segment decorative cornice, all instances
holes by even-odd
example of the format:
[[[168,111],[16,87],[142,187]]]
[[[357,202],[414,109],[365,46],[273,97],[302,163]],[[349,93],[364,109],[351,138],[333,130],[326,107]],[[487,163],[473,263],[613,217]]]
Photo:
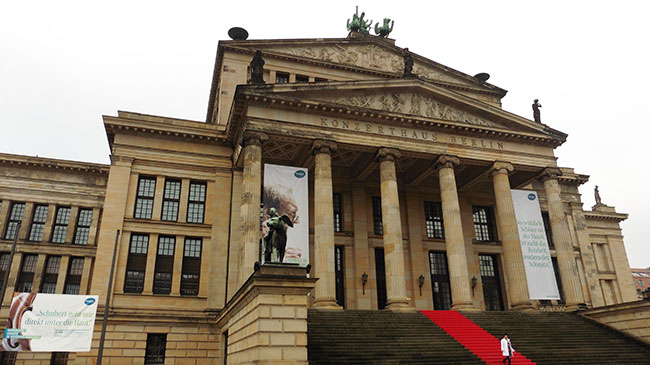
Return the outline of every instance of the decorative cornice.
[[[34,167],[61,170],[67,170],[80,172],[84,172],[104,174],[108,174],[110,165],[79,162],[67,160],[62,160],[38,157],[26,156],[0,153],[0,164],[17,166]]]
[[[316,154],[317,153],[322,153],[331,154],[331,152],[336,150],[337,148],[337,144],[333,141],[317,139],[312,144],[312,153]]]
[[[396,149],[381,147],[383,148],[379,148],[375,157],[375,160],[380,162],[387,161],[392,161],[394,162],[401,157],[401,153]]]
[[[434,163],[434,165],[433,165],[435,169],[446,168],[452,168],[452,169],[458,166],[460,166],[460,159],[457,157],[449,155],[442,155],[438,157],[438,158]]]
[[[618,213],[609,213],[589,211],[585,211],[584,215],[586,219],[606,221],[621,222],[628,218],[628,214]]]

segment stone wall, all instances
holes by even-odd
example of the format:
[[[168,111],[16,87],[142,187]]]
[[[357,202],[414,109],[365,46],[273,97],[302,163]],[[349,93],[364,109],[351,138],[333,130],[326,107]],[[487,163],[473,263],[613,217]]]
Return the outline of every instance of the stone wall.
[[[643,301],[630,302],[607,306],[588,310],[580,313],[586,317],[592,319],[636,338],[650,344],[650,300],[641,300]]]

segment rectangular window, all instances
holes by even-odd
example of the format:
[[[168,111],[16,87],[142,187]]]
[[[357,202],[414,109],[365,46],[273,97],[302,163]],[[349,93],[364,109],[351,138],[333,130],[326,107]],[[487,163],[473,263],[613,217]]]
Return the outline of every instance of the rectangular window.
[[[180,197],[181,185],[181,180],[175,180],[167,179],[165,182],[165,186],[164,190],[162,207],[161,220],[168,221],[178,221],[178,214]]]
[[[382,209],[381,206],[381,197],[372,197],[372,203],[373,221],[374,235],[383,235]]]
[[[204,213],[206,193],[206,182],[191,182],[190,186],[188,203],[187,220],[188,223],[203,223],[204,217]]]
[[[473,206],[473,220],[475,232],[476,240],[480,242],[494,242],[494,234],[493,230],[491,208],[487,207]]]
[[[57,207],[56,215],[53,227],[53,231],[52,235],[51,242],[56,243],[63,243],[65,242],[67,230],[71,212],[71,207]]]
[[[50,365],[66,365],[68,361],[68,352],[52,352],[51,361],[50,360]]]
[[[166,334],[147,334],[147,341],[145,355],[145,365],[161,364],[165,364],[166,338]]]
[[[21,268],[15,291],[19,292],[31,292],[38,256],[39,255],[33,254],[27,254],[23,256]]]
[[[50,256],[47,258],[45,270],[43,277],[43,280],[40,292],[43,293],[55,293],[58,276],[60,266],[61,256]]]
[[[432,202],[424,201],[424,210],[426,230],[426,234],[428,238],[437,238],[444,239],[444,229],[442,211],[441,203]]]
[[[23,217],[25,207],[25,203],[12,203],[10,211],[9,219],[8,220],[4,238],[8,240],[13,240],[17,232],[17,228]]]
[[[288,83],[289,81],[289,75],[288,73],[280,72],[276,72],[276,83]]]
[[[2,286],[2,282],[4,279],[6,273],[9,269],[9,260],[10,254],[5,252],[1,253],[0,254],[0,287]]]
[[[124,293],[141,293],[143,290],[149,239],[149,235],[132,233],[131,238],[127,263],[126,274],[124,286]]]
[[[323,78],[315,77],[315,81],[316,83],[323,82],[327,82],[327,79]]]
[[[194,296],[198,295],[201,264],[202,238],[186,238],[185,241],[183,261],[182,267],[181,286],[180,291],[181,295]]]
[[[175,237],[169,236],[159,236],[157,253],[154,278],[153,289],[153,294],[169,294],[171,291],[172,278],[174,258],[175,241]]]
[[[74,237],[73,244],[86,245],[88,244],[88,239],[90,230],[90,226],[92,221],[92,209],[79,209],[77,224]]]
[[[155,191],[156,179],[155,177],[149,177],[139,176],[138,187],[135,208],[134,217],[141,219],[151,219],[152,215]]]
[[[345,306],[345,273],[344,264],[345,266],[344,251],[345,247],[337,245],[335,248],[335,277],[336,281],[335,285],[336,289],[336,300],[337,304],[344,308]]]
[[[554,244],[553,242],[551,229],[550,222],[550,218],[548,212],[541,212],[545,231],[549,247],[550,248],[554,248]]]
[[[83,272],[84,258],[78,257],[72,257],[70,260],[68,269],[64,291],[64,294],[79,294],[80,288],[81,279]]]
[[[43,236],[43,232],[47,216],[48,210],[48,205],[36,205],[34,209],[30,231],[29,237],[29,241],[38,242],[42,240]]]
[[[303,75],[296,75],[296,82],[299,83],[305,83],[309,82],[309,76]]]
[[[343,232],[343,227],[342,204],[342,198],[340,193],[333,193],[333,201],[334,223],[334,232]]]

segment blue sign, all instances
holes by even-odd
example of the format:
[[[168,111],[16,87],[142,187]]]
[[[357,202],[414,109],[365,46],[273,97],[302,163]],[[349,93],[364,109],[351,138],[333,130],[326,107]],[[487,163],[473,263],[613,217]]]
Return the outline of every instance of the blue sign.
[[[532,193],[528,194],[528,199],[532,201],[536,199],[536,195]]]
[[[305,171],[301,170],[298,170],[294,172],[294,176],[297,178],[302,178],[306,175]]]
[[[95,299],[93,298],[88,298],[83,302],[87,305],[91,305],[95,303]]]

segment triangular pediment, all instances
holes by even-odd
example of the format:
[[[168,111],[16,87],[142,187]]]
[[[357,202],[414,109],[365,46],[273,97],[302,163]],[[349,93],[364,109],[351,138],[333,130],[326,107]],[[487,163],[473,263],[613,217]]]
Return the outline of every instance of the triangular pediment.
[[[264,85],[246,87],[248,92],[316,105],[343,106],[356,111],[396,116],[402,119],[412,119],[456,126],[470,126],[482,129],[490,129],[501,132],[523,133],[548,138],[565,139],[565,135],[546,126],[505,111],[495,107],[416,78],[405,78],[397,80],[334,82],[301,86],[286,84]]]

